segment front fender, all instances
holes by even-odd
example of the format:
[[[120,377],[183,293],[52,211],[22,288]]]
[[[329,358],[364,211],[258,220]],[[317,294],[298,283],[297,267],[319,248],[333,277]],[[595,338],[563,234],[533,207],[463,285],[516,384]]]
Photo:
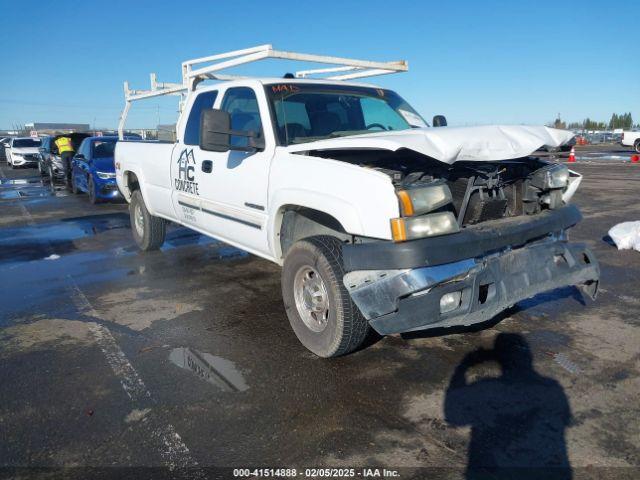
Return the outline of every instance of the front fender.
[[[308,208],[320,211],[332,216],[338,221],[346,232],[353,235],[363,235],[364,231],[360,216],[356,208],[343,199],[325,194],[299,189],[288,189],[278,191],[270,201],[267,229],[270,249],[274,254],[275,259],[281,257],[279,234],[284,211],[286,206],[294,206]]]

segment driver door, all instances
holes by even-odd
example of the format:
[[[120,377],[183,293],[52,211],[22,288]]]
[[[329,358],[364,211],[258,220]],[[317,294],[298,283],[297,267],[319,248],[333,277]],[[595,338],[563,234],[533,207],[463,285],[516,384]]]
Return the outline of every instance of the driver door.
[[[227,152],[212,152],[199,149],[200,114],[203,108],[217,107],[230,113],[232,130],[251,130],[264,137],[263,124],[268,124],[268,114],[264,94],[249,87],[231,87],[215,99],[203,97],[209,92],[202,92],[194,99],[184,134],[184,144],[175,149],[171,166],[174,191],[174,206],[179,217],[198,230],[254,253],[270,255],[266,233],[268,176],[273,149],[272,138],[263,151],[245,152],[231,150]],[[231,144],[241,145],[245,138],[232,136]]]

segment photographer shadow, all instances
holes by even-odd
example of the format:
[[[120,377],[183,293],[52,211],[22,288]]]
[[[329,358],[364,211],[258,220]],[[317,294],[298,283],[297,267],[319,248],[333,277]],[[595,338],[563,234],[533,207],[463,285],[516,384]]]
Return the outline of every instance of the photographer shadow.
[[[444,412],[446,421],[453,426],[471,426],[471,433],[466,474],[466,479],[572,479],[572,473],[567,454],[565,432],[571,421],[571,412],[568,400],[561,385],[553,379],[542,376],[533,369],[532,355],[528,344],[522,335],[501,333],[496,338],[493,350],[479,349],[468,354],[456,369],[446,392]],[[495,362],[501,367],[501,375],[468,382],[466,377],[469,369],[489,362]]]

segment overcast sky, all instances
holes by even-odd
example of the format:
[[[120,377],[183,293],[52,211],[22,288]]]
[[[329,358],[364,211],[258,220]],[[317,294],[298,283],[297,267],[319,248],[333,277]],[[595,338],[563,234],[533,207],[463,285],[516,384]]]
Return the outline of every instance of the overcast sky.
[[[150,72],[158,72],[160,80],[178,81],[182,60],[267,43],[278,49],[377,60],[407,59],[410,72],[373,79],[376,84],[396,90],[429,120],[435,114],[445,114],[452,125],[499,123],[548,123],[559,113],[568,121],[590,118],[608,121],[612,112],[632,112],[635,123],[640,122],[640,39],[638,32],[640,1],[497,1],[365,1],[277,2],[227,1],[150,2],[137,1],[83,2],[62,0],[29,2],[0,0],[2,63],[0,79],[0,128],[33,121],[94,123],[98,128],[115,127],[123,104],[122,81],[129,80],[134,88],[148,88]],[[174,97],[134,105],[128,126],[140,128],[175,122],[177,105]],[[280,76],[296,67],[272,61],[238,69],[237,73]]]

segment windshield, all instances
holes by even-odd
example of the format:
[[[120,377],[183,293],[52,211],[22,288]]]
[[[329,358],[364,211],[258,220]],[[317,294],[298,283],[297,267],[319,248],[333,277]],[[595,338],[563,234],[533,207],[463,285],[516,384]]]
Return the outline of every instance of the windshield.
[[[291,83],[267,85],[266,92],[277,121],[276,133],[282,145],[300,143],[334,137],[386,131],[395,131],[428,126],[421,116],[395,92],[381,89],[343,85],[332,85]]]
[[[34,139],[28,138],[30,139],[18,139],[14,140],[13,145],[13,147],[17,148],[38,147],[40,146],[40,140],[38,139]]]
[[[114,152],[116,140],[111,140],[107,141],[93,141],[93,158],[110,158],[114,156]]]

